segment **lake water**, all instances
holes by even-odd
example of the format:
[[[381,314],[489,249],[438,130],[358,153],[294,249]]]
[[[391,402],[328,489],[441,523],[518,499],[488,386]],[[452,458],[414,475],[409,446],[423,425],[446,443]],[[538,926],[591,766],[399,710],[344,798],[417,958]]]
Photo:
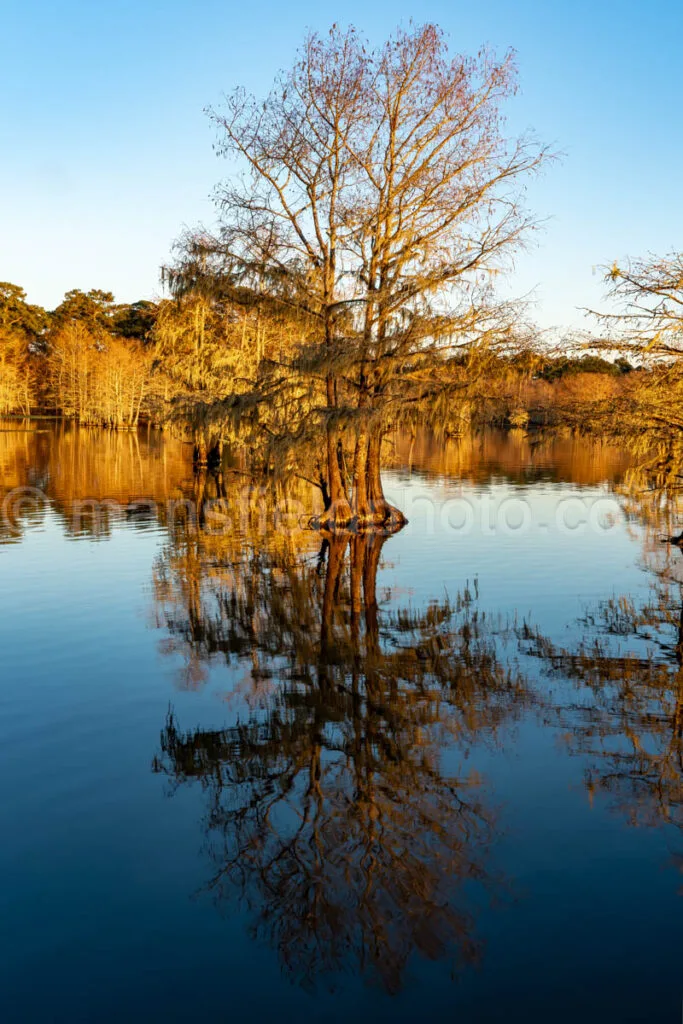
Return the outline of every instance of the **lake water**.
[[[153,433],[115,435],[47,424],[7,425],[0,433],[0,880],[0,1021],[464,1021],[678,1021],[683,993],[683,694],[680,550],[660,542],[662,527],[643,497],[627,492],[628,458],[604,442],[491,434],[441,444],[427,437],[393,439],[386,491],[410,521],[396,536],[326,540],[303,527],[310,495],[299,488],[286,504],[266,488],[249,488],[235,465],[219,476],[194,477],[186,445]]]

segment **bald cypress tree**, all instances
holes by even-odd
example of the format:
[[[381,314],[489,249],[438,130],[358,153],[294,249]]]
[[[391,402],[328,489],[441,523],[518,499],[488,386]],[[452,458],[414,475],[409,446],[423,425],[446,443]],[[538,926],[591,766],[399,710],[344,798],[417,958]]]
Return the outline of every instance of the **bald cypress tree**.
[[[517,88],[513,56],[450,56],[444,34],[433,24],[396,32],[382,47],[372,49],[355,30],[332,29],[328,37],[308,36],[292,69],[280,75],[264,102],[236,90],[219,110],[209,112],[218,129],[218,149],[237,169],[216,192],[221,221],[217,235],[209,244],[217,285],[232,301],[286,317],[290,328],[288,350],[258,374],[248,406],[251,425],[258,405],[269,418],[277,400],[287,412],[264,439],[273,450],[309,448],[317,435],[326,508],[318,523],[326,528],[400,525],[404,517],[385,500],[381,476],[382,444],[386,431],[406,418],[441,421],[450,415],[452,399],[466,389],[469,352],[510,338],[510,308],[496,304],[491,282],[533,226],[520,203],[520,182],[540,167],[548,153],[532,139],[507,139],[500,109]],[[223,402],[214,412],[219,418],[227,412]],[[291,465],[296,453],[282,459]]]

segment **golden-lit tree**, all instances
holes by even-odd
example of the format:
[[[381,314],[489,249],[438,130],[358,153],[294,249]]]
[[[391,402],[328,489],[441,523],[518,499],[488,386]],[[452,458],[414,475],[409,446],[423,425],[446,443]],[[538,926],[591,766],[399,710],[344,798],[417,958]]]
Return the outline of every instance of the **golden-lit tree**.
[[[270,450],[266,463],[300,471],[314,447],[324,454],[324,465],[308,464],[308,477],[319,477],[326,508],[319,525],[364,527],[402,522],[402,515],[385,501],[381,478],[382,439],[389,428],[402,420],[452,417],[481,362],[480,351],[495,343],[509,344],[516,310],[495,303],[490,282],[533,225],[520,206],[518,181],[540,167],[546,152],[530,139],[508,140],[502,130],[501,105],[516,89],[513,58],[450,56],[441,30],[429,25],[396,33],[382,48],[370,49],[355,31],[333,28],[328,37],[308,36],[292,69],[280,76],[264,103],[237,89],[212,116],[219,132],[219,150],[243,165],[245,178],[235,177],[217,189],[222,224],[218,238],[196,237],[193,260],[176,268],[175,283],[195,289],[211,276],[213,293],[288,322],[296,344],[263,364],[250,393],[218,403],[209,411],[216,423],[239,422],[243,412],[250,431],[264,409],[263,443]]]
[[[28,417],[34,401],[35,387],[35,377],[25,336],[20,331],[6,328],[0,326],[0,416],[19,412]]]
[[[8,282],[0,282],[0,414],[21,413],[28,417],[35,402],[37,379],[35,356],[39,349],[46,322],[46,315],[44,309],[27,303],[25,290]]]
[[[132,427],[138,424],[144,404],[151,390],[153,360],[152,351],[134,340],[121,339],[99,330],[94,334],[82,321],[73,320],[51,334],[47,360],[49,391],[53,402],[66,417],[72,417],[82,424],[99,424],[115,428]]]
[[[617,308],[612,311],[595,314],[601,322],[618,330],[621,342],[637,357],[646,354],[678,359],[683,353],[683,253],[673,252],[665,256],[633,260],[622,266],[616,263],[606,269],[606,279],[610,287],[609,296]]]
[[[594,314],[609,334],[604,347],[618,350],[640,369],[632,375],[618,400],[604,403],[602,417],[595,417],[596,424],[624,436],[638,455],[644,470],[649,471],[657,488],[666,483],[673,487],[683,464],[683,302],[683,254],[674,252],[662,257],[652,256],[605,268],[612,309]]]

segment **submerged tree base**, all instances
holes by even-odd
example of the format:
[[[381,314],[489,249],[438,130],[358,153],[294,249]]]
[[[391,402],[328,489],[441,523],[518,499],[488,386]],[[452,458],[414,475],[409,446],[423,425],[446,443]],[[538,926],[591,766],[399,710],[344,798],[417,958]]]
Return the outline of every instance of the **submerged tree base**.
[[[399,532],[409,521],[399,509],[386,502],[372,512],[360,515],[353,512],[347,501],[334,503],[321,515],[312,517],[309,521],[310,527],[319,531],[329,533],[363,533],[376,532],[385,534]]]

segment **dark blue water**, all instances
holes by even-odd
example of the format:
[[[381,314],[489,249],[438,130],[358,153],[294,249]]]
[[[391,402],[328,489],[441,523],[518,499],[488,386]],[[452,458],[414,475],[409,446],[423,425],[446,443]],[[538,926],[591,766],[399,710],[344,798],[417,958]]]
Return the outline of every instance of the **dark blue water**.
[[[1,434],[0,621],[0,1021],[369,1020],[679,1021],[683,991],[683,835],[683,674],[679,648],[680,558],[624,497],[624,457],[604,447],[566,440],[536,447],[499,438],[469,449],[459,474],[433,445],[406,467],[399,450],[386,488],[411,522],[392,538],[327,544],[305,530],[272,530],[264,496],[247,498],[229,474],[221,481],[195,481],[184,448],[164,438],[119,439],[52,428],[34,434]],[[213,502],[218,494],[231,521],[170,514],[168,501]]]

